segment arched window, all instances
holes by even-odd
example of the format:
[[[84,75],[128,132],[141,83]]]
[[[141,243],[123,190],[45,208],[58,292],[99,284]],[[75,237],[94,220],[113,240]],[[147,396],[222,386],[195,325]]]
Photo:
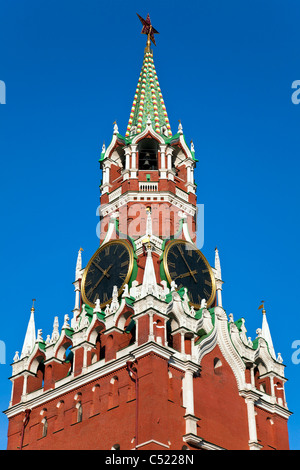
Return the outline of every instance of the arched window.
[[[112,446],[111,450],[120,450],[120,445],[118,444],[116,444]]]
[[[78,423],[82,422],[83,411],[82,408],[82,404],[83,403],[79,402],[76,404],[77,412],[77,421]]]
[[[222,373],[222,363],[220,359],[216,357],[214,360],[214,373],[217,375],[221,375]]]
[[[48,422],[46,417],[42,419],[42,437],[46,437],[47,436]]]
[[[172,333],[171,326],[171,320],[169,319],[166,324],[167,332],[167,340],[168,346],[173,348],[173,337],[171,333]]]
[[[115,407],[119,405],[119,391],[118,378],[119,377],[115,376],[110,380],[108,403],[108,409],[114,408]]]
[[[149,138],[145,138],[139,142],[138,146],[139,164],[139,170],[143,170],[147,171],[156,170],[158,169],[158,142],[154,139]]]
[[[46,437],[47,435],[48,423],[46,414],[47,412],[47,408],[44,408],[40,413],[41,417],[42,415],[43,417],[41,421],[42,427],[42,437]]]
[[[93,395],[92,396],[92,402],[90,410],[90,416],[96,415],[96,414],[100,413],[101,404],[100,393],[100,386],[99,384],[95,384],[92,388]]]
[[[174,393],[173,380],[173,376],[171,372],[172,371],[168,371],[168,400],[174,402]]]
[[[54,428],[55,432],[59,431],[64,428],[64,402],[65,401],[61,400],[57,403],[56,407],[57,409],[57,415],[55,421]]]

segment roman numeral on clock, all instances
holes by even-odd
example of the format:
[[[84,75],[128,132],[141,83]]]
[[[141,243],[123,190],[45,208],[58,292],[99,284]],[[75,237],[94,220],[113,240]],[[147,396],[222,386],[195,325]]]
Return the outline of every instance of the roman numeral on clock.
[[[204,288],[203,291],[206,298],[209,298],[210,296],[210,295],[206,288]]]
[[[90,298],[93,293],[94,289],[92,288],[91,287],[87,293],[87,297]]]

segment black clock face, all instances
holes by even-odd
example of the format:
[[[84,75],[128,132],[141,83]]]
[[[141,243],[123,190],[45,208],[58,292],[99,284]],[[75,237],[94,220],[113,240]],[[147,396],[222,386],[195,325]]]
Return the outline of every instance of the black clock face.
[[[198,309],[201,307],[201,301],[205,299],[209,307],[215,299],[215,279],[211,267],[202,253],[191,244],[181,240],[172,240],[166,247],[163,260],[165,272],[169,282],[174,281],[178,289],[185,287],[188,289],[188,294],[191,304]]]
[[[100,303],[101,307],[105,306],[112,298],[113,287],[117,286],[119,294],[124,286],[129,280],[132,272],[133,264],[133,252],[129,243],[124,240],[118,240],[106,243],[98,249],[89,262],[85,270],[82,282],[82,287],[81,289],[83,301],[93,307],[94,307],[97,299],[100,299]]]

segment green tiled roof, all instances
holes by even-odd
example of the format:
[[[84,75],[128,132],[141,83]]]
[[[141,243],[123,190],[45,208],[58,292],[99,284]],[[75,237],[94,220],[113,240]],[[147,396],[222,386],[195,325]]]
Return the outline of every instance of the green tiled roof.
[[[125,137],[129,137],[132,126],[136,126],[136,133],[142,132],[146,127],[146,123],[149,115],[150,115],[153,127],[157,133],[161,133],[161,127],[166,126],[167,131],[169,136],[171,136],[171,129],[166,109],[159,84],[153,60],[153,56],[152,52],[145,51],[143,63],[134,98],[130,116]]]

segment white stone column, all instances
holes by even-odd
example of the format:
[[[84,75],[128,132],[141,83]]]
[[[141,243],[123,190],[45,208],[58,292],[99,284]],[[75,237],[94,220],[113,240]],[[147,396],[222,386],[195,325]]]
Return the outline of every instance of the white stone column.
[[[76,322],[78,317],[80,313],[80,280],[78,279],[73,283],[75,288],[75,305],[73,311],[73,321],[75,321]]]
[[[137,145],[132,145],[131,148],[131,169],[136,169],[136,153]]]
[[[102,184],[105,185],[107,181],[107,167],[105,166],[103,166],[103,173]]]
[[[22,402],[25,397],[26,397],[27,393],[27,383],[28,373],[25,372],[23,375],[24,378],[22,392]]]
[[[161,161],[159,170],[160,174],[160,178],[165,178],[167,177],[166,166],[166,157],[165,153],[166,151],[166,147],[165,145],[161,145],[160,148],[160,159]]]
[[[129,170],[130,166],[130,150],[127,146],[127,148],[125,148],[125,169],[128,170]]]
[[[185,438],[189,439],[189,436],[197,436],[197,422],[200,420],[194,414],[194,373],[200,368],[195,364],[189,361],[186,363],[185,374],[183,381],[183,396],[184,400],[183,405],[186,409],[186,412],[184,417],[186,425],[185,434]]]
[[[165,169],[166,168],[165,163],[165,155],[166,147],[165,145],[161,145],[160,147],[161,161],[161,169]]]
[[[109,190],[109,172],[110,170],[108,165],[104,166],[103,165],[103,169],[102,186],[102,194],[108,192]]]
[[[170,170],[172,169],[172,157],[173,149],[169,147],[168,147],[166,152],[167,160],[167,169]]]
[[[91,349],[91,348],[90,344],[83,344],[83,359],[82,372],[85,372],[87,367],[87,354]]]
[[[254,370],[254,366],[252,366],[250,370],[251,383],[252,387],[256,388],[255,387],[255,381]]]
[[[191,167],[191,184],[194,184],[194,167]]]
[[[270,376],[270,380],[271,394],[272,397],[275,397],[275,393],[274,382],[274,377],[272,376]]]
[[[154,341],[154,335],[153,318],[153,312],[149,312],[149,341]]]
[[[195,339],[194,335],[191,339],[191,355],[192,359],[196,359],[196,352],[195,343]]]
[[[132,145],[131,148],[131,164],[130,173],[131,171],[130,177],[132,178],[136,178],[137,176],[137,168],[136,155],[137,145]]]
[[[193,379],[193,370],[189,369],[187,369],[185,373],[185,383],[186,391],[185,395],[186,399],[186,414],[194,415],[194,400]]]
[[[191,167],[189,166],[187,166],[187,183],[191,183]]]
[[[256,423],[255,412],[255,408],[254,404],[255,400],[253,397],[246,397],[245,400],[247,407],[248,420],[249,438],[249,449],[252,450],[259,450],[261,447],[258,442],[257,439],[257,432]]]
[[[222,287],[223,281],[222,281],[218,279],[216,281],[217,300],[217,305],[221,307],[222,307]]]
[[[109,184],[110,180],[110,168],[108,165],[106,168],[106,183]]]
[[[181,353],[184,354],[185,352],[185,341],[184,332],[181,331]]]

